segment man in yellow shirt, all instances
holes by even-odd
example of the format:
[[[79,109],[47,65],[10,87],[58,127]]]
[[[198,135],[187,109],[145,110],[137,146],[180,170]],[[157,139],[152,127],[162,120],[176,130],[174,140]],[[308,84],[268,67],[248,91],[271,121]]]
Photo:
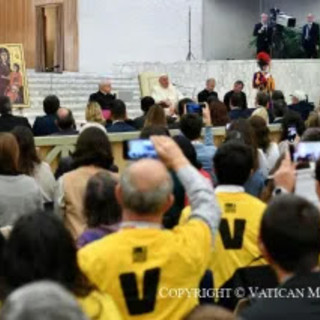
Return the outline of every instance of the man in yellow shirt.
[[[211,268],[214,280],[214,284],[216,288],[230,288],[235,289],[239,287],[246,289],[249,286],[256,286],[263,287],[276,285],[276,280],[265,260],[261,256],[258,243],[260,224],[266,206],[262,201],[244,192],[243,186],[248,179],[253,167],[253,151],[250,147],[238,142],[228,142],[219,148],[214,158],[214,166],[219,184],[215,191],[222,213],[222,217],[218,235],[216,239],[211,261]],[[220,304],[232,309],[237,302],[237,297],[233,296],[220,297]]]
[[[238,299],[235,290],[240,287],[242,298],[247,295],[246,287],[251,286],[255,286],[264,287],[265,285],[276,286],[276,280],[265,260],[261,256],[258,246],[258,238],[261,219],[266,206],[262,201],[244,192],[243,186],[248,179],[253,167],[253,150],[242,143],[232,141],[226,143],[219,148],[214,158],[214,168],[219,184],[215,192],[222,214],[218,235],[215,240],[215,244],[211,256],[210,269],[212,273],[215,288],[220,289],[215,297],[222,306],[232,309],[236,306]],[[188,215],[189,207],[184,211],[184,215]]]
[[[125,171],[116,190],[116,195],[123,209],[123,222],[119,232],[85,247],[79,253],[79,262],[82,270],[92,282],[103,292],[110,294],[118,306],[124,318],[129,319],[177,320],[185,317],[198,303],[198,295],[196,291],[209,264],[212,242],[220,222],[220,215],[212,187],[191,165],[171,138],[165,137],[153,137],[152,139],[159,157],[166,166],[159,161],[153,160],[142,160],[134,164]],[[191,206],[191,214],[187,223],[172,230],[163,230],[161,224],[163,215],[173,203],[172,184],[167,168],[171,169],[174,170],[186,190]]]

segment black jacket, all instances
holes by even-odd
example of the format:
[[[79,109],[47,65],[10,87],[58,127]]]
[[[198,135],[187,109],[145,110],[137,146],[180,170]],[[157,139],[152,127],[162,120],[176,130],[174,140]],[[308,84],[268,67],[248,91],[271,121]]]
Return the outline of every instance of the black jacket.
[[[15,116],[11,114],[5,114],[7,115],[2,115],[0,118],[0,132],[8,132],[12,131],[15,127],[19,126],[23,126],[29,128],[31,131],[31,127],[27,118],[19,116]]]
[[[230,102],[231,98],[234,93],[234,91],[232,90],[228,92],[227,92],[224,97],[224,103],[227,107],[229,111],[230,109]],[[244,107],[242,108],[246,109],[248,108],[247,100],[247,97],[245,93],[244,92],[240,92],[240,95],[241,93],[243,103],[242,106],[238,106],[240,107]]]
[[[35,136],[45,136],[50,135],[59,131],[59,130],[56,124],[56,115],[44,115],[46,116],[41,116],[36,118],[33,126],[33,132]]]
[[[257,53],[261,52],[265,52],[269,53],[270,52],[270,48],[272,41],[272,28],[268,25],[266,29],[264,29],[262,33],[259,33],[263,25],[261,24],[263,23],[259,23],[255,25],[253,34],[256,38],[257,36]]]
[[[99,91],[89,96],[89,102],[97,102],[100,106],[102,110],[107,110],[111,109],[113,101],[116,99],[116,95],[110,94],[103,94],[103,93]]]
[[[111,125],[107,126],[107,132],[112,133],[130,132],[137,131],[134,127],[123,121],[119,122],[117,122]]]
[[[289,110],[295,111],[295,112],[299,113],[303,120],[305,121],[308,119],[310,112],[314,110],[314,106],[309,103],[305,101],[301,101],[297,104],[292,105],[294,104],[288,106]]]
[[[303,26],[302,42],[304,47],[313,46],[315,46],[319,44],[320,32],[319,24],[313,23],[310,31],[309,32],[309,36],[307,39],[307,31],[308,25]]]
[[[198,96],[198,102],[200,103],[207,102],[210,97],[214,97],[218,99],[218,93],[214,91],[212,92],[210,92],[206,89],[205,89],[199,93]]]
[[[274,291],[286,295],[292,294],[292,298],[271,297],[259,299],[253,302],[251,306],[244,310],[241,315],[241,319],[246,320],[281,320],[285,319],[296,320],[312,320],[320,318],[320,301],[319,297],[320,279],[320,272],[317,272],[304,275],[295,276],[277,288],[282,290]],[[303,297],[298,297],[301,292]]]

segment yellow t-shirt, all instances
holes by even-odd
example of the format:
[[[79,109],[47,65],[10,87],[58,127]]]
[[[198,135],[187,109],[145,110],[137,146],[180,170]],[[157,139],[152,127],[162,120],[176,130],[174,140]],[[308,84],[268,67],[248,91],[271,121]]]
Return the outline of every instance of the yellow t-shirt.
[[[266,206],[262,201],[246,193],[243,192],[239,193],[217,193],[216,196],[222,212],[222,217],[218,234],[215,240],[215,243],[211,258],[210,268],[213,272],[215,287],[220,288],[233,276],[237,269],[249,266],[266,265],[266,261],[262,259],[253,264],[251,263],[261,255],[258,245],[258,241],[261,219]]]
[[[113,300],[109,295],[101,293],[97,291],[92,291],[88,296],[84,297],[77,297],[77,300],[81,307],[83,311],[89,319],[94,320],[121,320],[122,318],[116,305]]]
[[[212,240],[209,227],[202,221],[198,219],[192,219],[183,226],[179,226],[172,230],[148,229],[123,229],[116,233],[91,244],[79,251],[78,258],[80,267],[90,280],[102,291],[111,295],[118,307],[124,319],[131,319],[142,320],[146,319],[161,320],[177,320],[186,316],[198,303],[198,297],[194,294],[188,295],[186,290],[190,288],[198,288],[201,279],[209,264]],[[178,289],[184,290],[178,298]]]
[[[210,269],[213,275],[215,288],[221,288],[226,282],[230,280],[235,273],[240,268],[266,265],[267,263],[263,258],[255,261],[261,254],[258,245],[258,239],[261,219],[266,206],[262,201],[244,192],[237,193],[216,193],[217,198],[222,214],[219,232],[214,240],[214,247],[211,256]],[[190,213],[190,206],[183,211],[179,224],[184,224]]]

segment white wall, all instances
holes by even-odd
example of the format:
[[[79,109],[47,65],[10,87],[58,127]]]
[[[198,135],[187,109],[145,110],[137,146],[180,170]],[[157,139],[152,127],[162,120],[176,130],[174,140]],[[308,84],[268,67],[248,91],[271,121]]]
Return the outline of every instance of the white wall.
[[[192,5],[193,15],[193,52],[197,59],[202,59],[202,0],[79,0],[79,38],[80,72],[106,72],[111,64],[132,61],[138,62],[151,61],[173,62],[185,60],[188,52],[188,7]]]
[[[203,50],[204,58],[208,60],[221,59],[244,59],[253,57],[254,49],[249,48],[249,44],[253,37],[252,35],[254,23],[256,23],[258,19],[259,7],[259,1],[255,0],[204,0],[203,19],[204,23],[203,46]]]

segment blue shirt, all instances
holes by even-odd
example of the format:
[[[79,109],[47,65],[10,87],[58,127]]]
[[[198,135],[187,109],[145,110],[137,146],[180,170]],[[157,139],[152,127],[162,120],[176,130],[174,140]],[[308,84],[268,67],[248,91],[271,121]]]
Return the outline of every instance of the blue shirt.
[[[203,169],[209,173],[213,178],[214,176],[213,163],[213,158],[215,154],[216,150],[216,147],[214,145],[213,138],[213,128],[211,127],[205,127],[204,142],[205,143],[194,141],[193,144],[196,151],[197,156],[197,160],[202,164]]]

